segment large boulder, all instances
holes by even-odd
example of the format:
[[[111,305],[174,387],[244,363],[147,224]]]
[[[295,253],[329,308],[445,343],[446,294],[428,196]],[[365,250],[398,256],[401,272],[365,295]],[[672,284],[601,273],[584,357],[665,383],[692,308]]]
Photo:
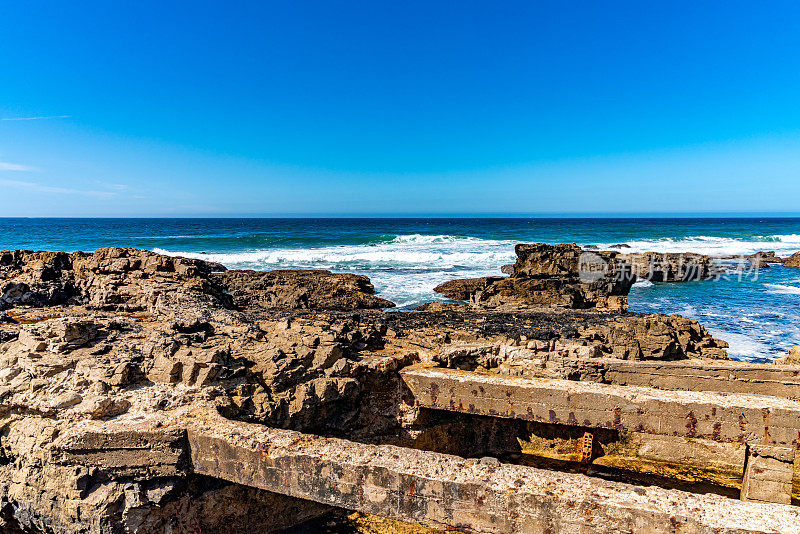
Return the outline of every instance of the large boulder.
[[[789,267],[800,268],[800,252],[797,252],[788,258],[784,260],[783,265]]]
[[[617,311],[627,310],[626,296],[633,282],[627,265],[618,261],[618,253],[584,251],[575,244],[550,245],[540,244],[520,244],[515,247],[517,259],[510,277],[492,277],[456,280],[439,285],[434,290],[454,300],[468,300],[475,306],[493,309],[522,309],[554,306],[569,308],[596,308]]]
[[[267,272],[245,271],[229,271],[217,274],[216,278],[224,285],[233,298],[234,305],[242,309],[327,310],[337,310],[344,311],[360,309],[374,309],[395,307],[394,303],[373,295],[375,289],[366,276],[345,273],[341,274],[323,270],[280,270]]]
[[[689,358],[726,359],[728,344],[722,340],[716,339],[696,321],[677,315],[652,315],[623,317],[608,325],[586,327],[579,330],[582,337],[602,343],[603,350],[620,359],[633,360],[653,359],[664,360],[676,360]]]
[[[746,257],[754,262],[758,263],[760,267],[771,264],[780,264],[784,263],[785,259],[777,256],[775,251],[760,251],[750,255]]]

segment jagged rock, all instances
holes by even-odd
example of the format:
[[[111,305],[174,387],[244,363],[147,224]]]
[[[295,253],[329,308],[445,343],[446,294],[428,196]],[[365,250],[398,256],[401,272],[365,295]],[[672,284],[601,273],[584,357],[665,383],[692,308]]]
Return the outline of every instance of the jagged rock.
[[[61,252],[38,252],[18,250],[16,251],[0,251],[0,310],[19,304],[35,306],[58,304],[67,300],[73,291],[69,278],[63,276],[63,271],[71,268],[71,255]]]
[[[725,349],[729,346],[726,342],[715,339],[696,321],[676,315],[667,316],[657,315],[620,318],[617,322],[605,328],[589,327],[581,330],[581,337],[593,340],[603,341],[602,351],[622,359],[649,359],[672,360],[698,357],[714,359],[727,358]]]
[[[613,253],[588,253],[573,245],[529,245],[519,247],[514,275],[446,285],[454,296],[469,296],[474,306],[435,302],[416,311],[381,311],[392,304],[376,297],[367,277],[317,271],[233,272],[211,263],[122,248],[101,249],[93,253],[2,252],[0,258],[3,299],[15,321],[0,323],[0,531],[79,533],[270,531],[329,510],[315,504],[192,475],[188,460],[186,435],[180,430],[188,414],[201,407],[232,419],[360,441],[458,449],[451,441],[432,438],[450,423],[416,407],[397,371],[417,361],[494,371],[515,369],[523,363],[546,371],[571,357],[669,360],[723,357],[724,343],[713,339],[697,322],[677,317],[608,313],[615,301],[621,311],[631,282]],[[463,423],[475,435],[515,436],[498,424],[491,433],[475,422]],[[587,310],[536,307],[559,304]],[[484,456],[476,442],[468,445]]]
[[[29,350],[34,351],[66,352],[75,348],[83,346],[93,340],[97,335],[98,324],[91,320],[67,317],[54,319],[31,325],[24,325],[19,332],[19,342]]]
[[[609,246],[609,248],[614,249],[620,249],[627,248],[631,248],[631,246],[627,244],[623,243],[619,243],[617,244],[613,244]]]
[[[265,272],[245,271],[228,271],[217,276],[233,297],[235,306],[244,309],[272,309],[347,310],[385,308],[394,307],[394,303],[374,296],[374,288],[367,277],[353,274],[340,274],[322,270],[285,270]]]
[[[777,256],[776,255],[775,251],[760,251],[753,254],[747,256],[748,259],[758,261],[760,268],[764,268],[769,266],[769,264],[780,264],[784,263],[785,259]]]
[[[579,321],[570,325],[564,316],[560,331],[549,330],[536,336],[528,330],[515,341],[498,339],[492,342],[472,340],[468,343],[453,343],[432,354],[432,360],[447,367],[470,369],[480,368],[493,369],[498,367],[512,368],[517,365],[542,366],[549,360],[559,360],[566,357],[585,358],[611,357],[626,360],[678,360],[695,358],[712,359],[726,359],[727,343],[714,338],[696,321],[675,315],[665,316],[653,315],[640,315],[593,317],[578,317]],[[536,323],[541,324],[545,322],[545,317],[539,317]],[[524,321],[527,317],[521,314],[517,319]],[[554,315],[549,319],[557,321],[559,317]]]
[[[509,264],[501,266],[501,271],[502,273],[510,276],[514,274],[514,265],[512,264]]]
[[[492,277],[449,281],[438,286],[433,290],[455,300],[468,300],[475,306],[492,309],[515,309],[554,306],[570,308],[597,308],[618,311],[627,310],[626,296],[633,282],[627,271],[627,266],[616,261],[616,253],[610,252],[597,253],[584,251],[575,244],[552,245],[544,244],[522,244],[515,247],[517,258],[511,277]]]
[[[116,417],[127,412],[131,405],[130,401],[126,399],[117,399],[105,396],[101,396],[91,401],[88,411],[92,419],[100,419]]]
[[[800,345],[792,347],[788,353],[784,356],[775,360],[776,365],[777,364],[796,365],[800,364]]]
[[[712,258],[706,255],[691,253],[667,253],[648,252],[640,254],[619,254],[618,260],[630,264],[632,272],[638,279],[656,282],[681,282],[710,279],[719,273],[715,266]]]
[[[228,298],[209,276],[211,272],[225,269],[221,265],[192,259],[169,257],[142,250],[114,247],[99,249],[91,254],[77,252],[73,254],[23,251],[0,251],[0,276],[6,280],[0,288],[0,308],[22,305],[41,306],[70,303],[78,303],[103,310],[137,311],[161,309],[214,302],[224,303]]]
[[[457,300],[469,300],[473,294],[484,289],[495,282],[505,279],[503,277],[486,277],[482,278],[460,279],[445,282],[435,287],[434,291],[443,295],[448,299]]]
[[[784,260],[783,263],[784,266],[789,267],[800,268],[800,251],[792,255]]]

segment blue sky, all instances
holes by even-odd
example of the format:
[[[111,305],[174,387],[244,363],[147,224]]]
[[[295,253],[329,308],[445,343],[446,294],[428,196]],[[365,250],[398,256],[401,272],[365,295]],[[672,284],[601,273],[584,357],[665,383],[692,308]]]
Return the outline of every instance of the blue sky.
[[[189,216],[329,214],[800,212],[800,4],[793,2],[342,2],[2,2],[0,24],[0,216]]]

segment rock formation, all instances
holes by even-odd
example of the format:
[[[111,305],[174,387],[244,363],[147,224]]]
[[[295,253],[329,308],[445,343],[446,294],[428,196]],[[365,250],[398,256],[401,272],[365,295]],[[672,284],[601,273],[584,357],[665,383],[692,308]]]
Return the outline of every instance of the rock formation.
[[[631,265],[631,271],[637,279],[655,282],[679,282],[705,280],[714,277],[718,272],[711,257],[705,255],[692,253],[665,253],[647,252],[639,254],[620,254],[616,259]]]
[[[535,244],[522,244],[515,247],[517,258],[511,277],[492,277],[451,281],[440,285],[433,290],[455,300],[469,300],[472,305],[486,309],[521,309],[554,306],[575,309],[595,308],[616,311],[627,309],[626,295],[634,281],[627,266],[617,261],[617,254],[612,252],[599,253],[584,251],[574,244],[557,245]]]
[[[791,267],[800,268],[800,251],[783,260],[783,265],[787,267]]]
[[[800,364],[800,345],[791,348],[789,352],[784,356],[776,360],[775,363],[780,364],[796,365]]]
[[[317,270],[283,270],[267,272],[243,271],[231,271],[220,273],[215,277],[230,289],[234,305],[242,310],[271,309],[347,310],[384,308],[395,307],[392,302],[373,296],[374,288],[367,277],[353,274],[338,274]]]
[[[768,268],[772,264],[782,264],[786,259],[776,256],[775,251],[760,251],[747,256],[747,259],[757,264],[759,268]]]
[[[320,271],[228,271],[218,264],[122,248],[100,249],[94,253],[0,252],[0,487],[0,532],[114,533],[270,532],[325,514],[342,514],[329,506],[195,473],[187,433],[212,428],[222,419],[314,434],[361,444],[380,444],[473,457],[495,454],[499,447],[516,447],[519,428],[508,422],[432,412],[417,406],[399,371],[413,364],[501,374],[613,383],[614,365],[671,364],[725,361],[725,343],[715,339],[696,321],[678,317],[624,313],[624,299],[633,280],[615,253],[588,253],[573,245],[518,245],[514,275],[443,284],[448,297],[471,301],[472,306],[440,304],[413,311],[384,310],[393,304],[375,296],[367,277]],[[272,458],[269,448],[256,449],[255,457]],[[248,466],[239,466],[237,475],[247,479]],[[726,369],[725,380],[739,371]]]

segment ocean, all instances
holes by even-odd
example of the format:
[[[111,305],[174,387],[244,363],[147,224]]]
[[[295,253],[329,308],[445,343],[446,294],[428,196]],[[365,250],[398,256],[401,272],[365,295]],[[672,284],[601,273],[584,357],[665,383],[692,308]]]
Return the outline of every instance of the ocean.
[[[772,249],[781,257],[800,251],[800,218],[616,219],[514,218],[278,219],[54,219],[0,218],[0,249],[73,250],[90,251],[103,246],[127,246],[220,262],[229,268],[265,270],[300,268],[325,269],[369,275],[378,294],[405,309],[442,298],[432,291],[435,286],[449,279],[499,275],[501,265],[514,262],[514,245],[521,242],[574,243],[607,249],[611,244],[626,244],[628,252],[694,252],[717,255],[739,255]],[[767,361],[786,353],[793,345],[800,345],[800,270],[777,265],[741,276],[732,274],[716,280],[671,284],[636,283],[629,296],[630,309],[637,312],[677,313],[700,321],[715,336],[730,342],[730,357],[751,361]]]

